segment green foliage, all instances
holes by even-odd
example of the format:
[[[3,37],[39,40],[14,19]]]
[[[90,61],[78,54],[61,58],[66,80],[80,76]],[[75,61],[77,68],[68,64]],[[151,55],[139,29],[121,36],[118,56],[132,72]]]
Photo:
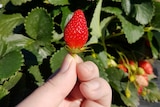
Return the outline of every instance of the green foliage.
[[[139,41],[139,38],[143,36],[144,32],[143,30],[143,26],[138,26],[131,23],[127,20],[121,15],[122,13],[122,12],[119,8],[113,7],[105,7],[107,8],[103,8],[103,9],[105,12],[114,14],[118,17],[122,24],[123,32],[124,32],[127,39],[129,43],[133,43],[137,41],[138,39]]]
[[[154,59],[155,57],[157,60],[158,56],[158,53],[159,55],[158,51],[152,43],[153,36],[153,32],[148,32],[147,36],[148,36],[149,43],[151,46],[151,51]]]
[[[149,91],[149,94],[143,96],[143,99],[147,100],[149,102],[158,102],[160,99],[160,92],[159,88],[157,88],[156,84],[152,82],[151,82],[149,86],[147,88],[148,90],[146,91]]]
[[[30,66],[29,73],[32,74],[34,76],[36,84],[39,86],[41,86],[44,82],[44,80],[42,76],[40,70],[39,72],[39,67],[37,66],[32,66],[31,68]]]
[[[12,89],[13,88],[15,84],[17,84],[21,77],[22,77],[22,73],[20,72],[16,72],[14,75],[10,76],[9,80],[6,80],[3,85],[4,88],[8,90]]]
[[[90,24],[90,27],[92,31],[91,32],[92,37],[91,38],[88,44],[95,43],[99,42],[98,41],[98,39],[101,35],[101,31],[100,27],[101,29],[100,24],[100,16],[101,10],[102,0],[99,0],[99,1],[95,9],[92,20]]]
[[[17,13],[17,14],[8,15],[4,14],[1,14],[0,17],[0,26],[4,26],[2,27],[0,27],[0,37],[7,36],[8,36],[13,33],[14,28],[18,25],[22,24],[24,21],[24,19],[22,15]]]
[[[23,63],[23,57],[21,53],[17,51],[13,51],[8,53],[2,57],[0,57],[0,79],[7,78],[8,78],[13,75],[13,74],[19,70],[20,70],[21,67]],[[10,67],[8,67],[9,64]]]
[[[122,7],[125,12],[126,15],[129,15],[131,11],[131,0],[122,0],[121,3]]]
[[[152,20],[151,21],[151,25],[153,28],[154,29],[160,31],[160,24],[159,17],[160,15],[159,10],[160,6],[160,2],[156,2],[154,3],[155,9],[155,14]]]
[[[44,2],[50,3],[54,5],[65,5],[69,4],[68,0],[47,0]]]
[[[134,4],[135,12],[132,14],[135,14],[135,17],[138,22],[145,25],[146,24],[148,24],[151,20],[154,14],[154,8],[152,4],[152,1],[148,0],[144,1],[146,2],[136,3]]]
[[[65,48],[61,48],[61,49],[57,51],[57,52],[52,55],[50,62],[52,70],[52,72],[54,72],[59,69],[62,64],[62,62],[64,58],[67,54],[67,50]],[[55,62],[56,62],[56,63],[55,64]]]
[[[70,19],[73,12],[77,9],[81,9],[84,11],[87,21],[89,33],[89,38],[87,44],[90,50],[78,55],[85,61],[91,60],[98,66],[100,75],[103,78],[108,81],[112,88],[113,92],[113,107],[122,107],[126,106],[137,107],[139,104],[139,95],[137,91],[138,86],[129,80],[129,76],[121,70],[117,68],[119,64],[119,60],[122,56],[118,53],[123,53],[123,57],[127,59],[133,59],[137,62],[143,59],[150,59],[155,60],[159,59],[160,45],[160,2],[151,0],[83,0],[81,1],[67,0],[0,0],[0,4],[2,4],[2,8],[0,8],[0,101],[8,100],[1,103],[11,106],[15,106],[15,97],[12,93],[17,94],[16,99],[22,100],[23,95],[19,97],[17,93],[22,93],[27,96],[28,91],[32,91],[39,86],[40,86],[47,80],[49,76],[60,68],[64,58],[69,53],[65,48],[65,43],[63,37],[63,33],[65,26]],[[142,96],[144,100],[151,102],[156,102],[160,101],[159,88],[154,82],[149,81],[149,86],[145,87],[147,94]],[[126,92],[130,96],[127,98]]]
[[[31,0],[1,0],[0,3],[1,4],[5,5],[4,6],[9,2],[11,1],[14,5],[23,5],[21,4],[25,3],[29,1],[33,1]]]
[[[51,18],[48,14],[45,9],[41,8],[35,8],[37,9],[33,9],[28,15],[25,21],[25,28],[28,35],[32,38],[36,40],[41,41],[44,43],[46,42],[50,42],[52,34],[51,33],[53,29],[53,26]],[[48,26],[46,27],[43,26]],[[34,22],[33,20],[34,18]]]
[[[0,87],[0,99],[1,99],[9,93],[7,89],[6,89],[1,86]]]
[[[25,3],[29,1],[33,1],[31,0],[11,0],[11,2],[15,5],[23,5],[21,4]]]

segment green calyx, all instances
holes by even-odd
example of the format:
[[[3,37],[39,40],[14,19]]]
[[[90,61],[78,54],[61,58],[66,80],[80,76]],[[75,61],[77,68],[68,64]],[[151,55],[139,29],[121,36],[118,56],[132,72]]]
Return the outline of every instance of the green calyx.
[[[88,47],[76,48],[70,48],[67,44],[65,47],[67,51],[71,54],[76,54],[84,52],[91,51],[86,49],[90,49]]]

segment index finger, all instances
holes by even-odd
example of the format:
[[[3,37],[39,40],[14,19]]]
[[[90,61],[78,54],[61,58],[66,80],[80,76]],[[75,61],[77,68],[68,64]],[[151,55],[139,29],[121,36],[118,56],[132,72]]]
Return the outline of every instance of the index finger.
[[[97,64],[92,63],[94,62],[88,61],[86,62],[85,62],[77,64],[76,70],[77,70],[78,79],[82,82],[88,81],[93,79],[99,77],[99,71],[97,66],[95,65]]]

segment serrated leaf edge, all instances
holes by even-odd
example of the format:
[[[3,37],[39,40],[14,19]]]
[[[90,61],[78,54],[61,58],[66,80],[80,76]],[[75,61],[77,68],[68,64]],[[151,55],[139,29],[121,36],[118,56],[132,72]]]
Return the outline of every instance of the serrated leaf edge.
[[[28,15],[25,17],[24,24],[25,29],[27,32],[26,25],[26,24],[28,17],[32,12],[37,10],[38,9],[45,11],[47,14],[47,15],[51,17],[52,16],[48,13],[47,9],[46,9],[42,7],[35,7],[37,8],[33,8],[29,13],[28,11]],[[52,42],[53,37],[52,35],[50,42]],[[51,18],[53,25],[54,25],[53,20],[53,18]],[[54,30],[54,28],[53,26],[53,30]],[[34,39],[33,37],[32,39]],[[53,32],[54,31],[52,31],[52,32]],[[53,36],[53,33],[52,34]]]

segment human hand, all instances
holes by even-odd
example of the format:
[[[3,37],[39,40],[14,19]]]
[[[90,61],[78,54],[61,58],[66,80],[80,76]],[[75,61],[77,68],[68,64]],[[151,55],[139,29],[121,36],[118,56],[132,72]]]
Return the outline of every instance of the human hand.
[[[97,67],[94,63],[90,61],[84,62],[82,60],[79,56],[72,57],[72,56],[68,54],[65,58],[60,70],[55,76],[51,78],[43,85],[37,89],[29,96],[23,101],[19,104],[18,103],[17,107],[110,107],[111,103],[111,99],[112,93],[111,89],[108,83],[103,79],[99,77],[99,72]]]

